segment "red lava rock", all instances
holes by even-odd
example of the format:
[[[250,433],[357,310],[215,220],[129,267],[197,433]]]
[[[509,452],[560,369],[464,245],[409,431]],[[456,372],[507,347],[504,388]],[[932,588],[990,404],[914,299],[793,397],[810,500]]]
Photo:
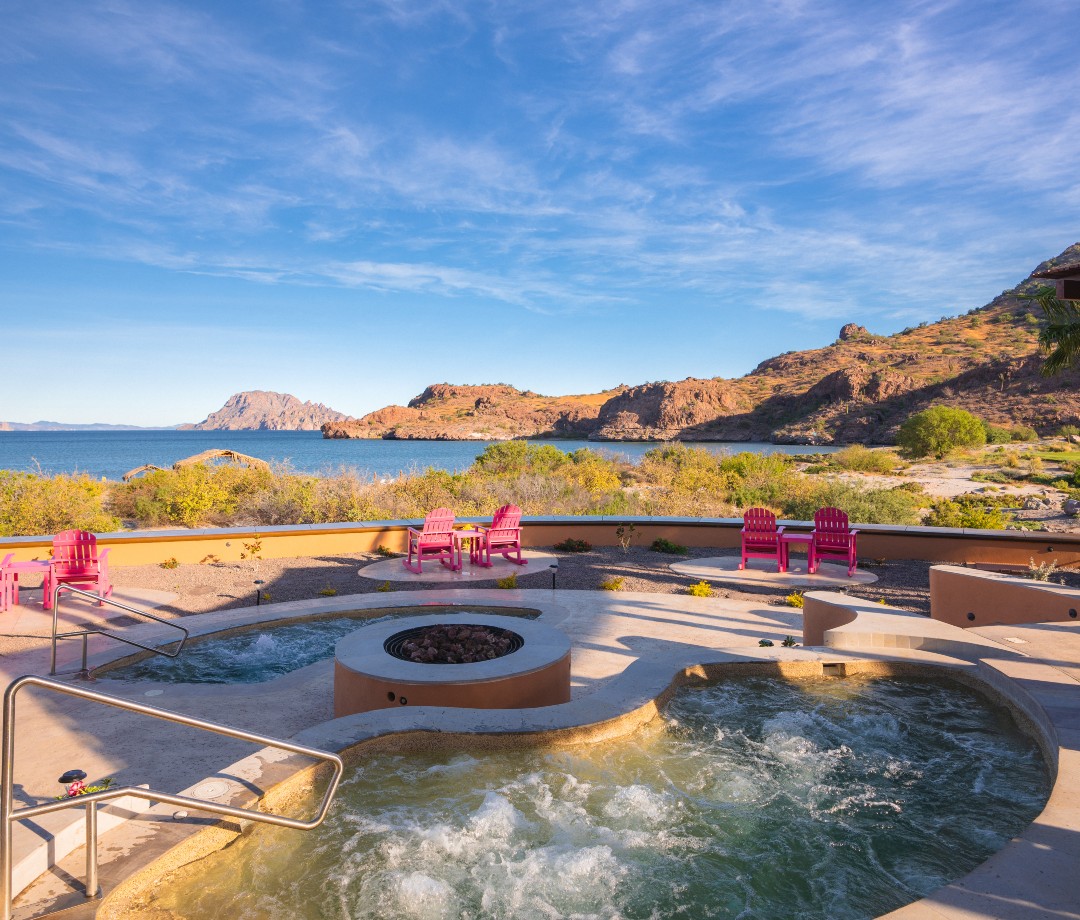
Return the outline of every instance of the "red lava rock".
[[[508,653],[512,643],[505,631],[481,626],[474,627],[438,625],[427,628],[424,632],[402,644],[401,653],[406,660],[422,663],[467,663],[492,660]]]

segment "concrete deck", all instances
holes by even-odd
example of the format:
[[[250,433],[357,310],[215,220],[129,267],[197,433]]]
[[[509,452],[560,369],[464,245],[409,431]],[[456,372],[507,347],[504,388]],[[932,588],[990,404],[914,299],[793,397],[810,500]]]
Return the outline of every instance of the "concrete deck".
[[[690,561],[672,563],[670,567],[675,573],[703,579],[712,583],[780,589],[847,587],[871,584],[879,579],[872,573],[858,568],[849,579],[846,566],[830,563],[820,563],[816,573],[810,574],[807,570],[806,556],[791,556],[787,572],[779,573],[775,561],[755,558],[748,560],[747,569],[739,570],[740,557],[736,556],[702,558]]]
[[[422,573],[415,573],[405,568],[402,557],[390,558],[365,566],[358,571],[359,576],[374,580],[400,583],[433,582],[464,587],[474,583],[492,581],[512,575],[534,574],[538,571],[547,571],[552,564],[557,564],[559,558],[552,553],[530,549],[521,554],[529,561],[527,565],[522,566],[497,555],[493,557],[491,567],[474,566],[470,564],[467,552],[464,557],[462,570],[456,573],[437,561],[429,561],[422,567]]]
[[[577,591],[448,589],[327,598],[188,617],[183,622],[198,636],[267,621],[418,605],[522,606],[540,610],[542,621],[565,632],[572,643],[572,702],[536,710],[455,710],[433,707],[384,710],[332,720],[331,661],[320,662],[259,685],[204,685],[98,680],[97,690],[331,750],[343,750],[367,739],[400,732],[483,733],[512,737],[512,732],[555,733],[589,725],[614,735],[650,718],[675,677],[727,663],[782,662],[816,671],[890,661],[947,667],[993,687],[1006,696],[1039,732],[1058,774],[1050,804],[1028,832],[966,878],[890,915],[895,920],[995,918],[1080,918],[1080,794],[1080,624],[1059,624],[967,631],[837,594],[816,595],[824,604],[856,606],[844,623],[826,631],[822,647],[784,649],[778,643],[787,635],[801,636],[802,614],[792,608],[688,596]],[[288,766],[280,755],[96,705],[28,690],[19,700],[16,776],[18,802],[40,801],[58,794],[57,775],[75,766],[91,775],[178,793],[200,786],[203,793],[236,804],[281,780]],[[154,808],[102,838],[102,883],[106,892],[135,869],[210,822],[196,817],[172,821],[172,808]],[[33,884],[18,901],[17,918],[72,904],[81,905],[67,917],[93,917],[96,903],[81,903],[82,853],[77,851]],[[0,677],[7,682],[20,674],[48,672],[48,651],[45,645],[0,658]],[[43,831],[19,830],[16,858],[32,873],[32,853],[43,850]],[[138,626],[130,634],[147,645],[172,639],[160,626]],[[103,639],[93,643],[91,665],[100,665],[118,655]],[[759,639],[771,639],[777,647],[758,648]]]

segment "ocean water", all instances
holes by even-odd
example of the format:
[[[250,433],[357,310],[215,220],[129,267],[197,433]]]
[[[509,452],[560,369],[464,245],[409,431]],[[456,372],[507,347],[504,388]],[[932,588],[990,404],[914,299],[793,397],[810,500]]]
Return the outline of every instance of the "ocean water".
[[[383,477],[430,467],[455,472],[468,468],[489,442],[362,440],[326,440],[317,432],[151,430],[147,431],[78,431],[0,432],[0,469],[44,472],[49,474],[83,472],[95,478],[120,479],[125,472],[148,463],[169,469],[175,461],[211,449],[230,449],[274,463],[285,463],[298,472],[325,474],[347,467]],[[634,442],[607,443],[578,440],[544,440],[564,451],[588,447],[635,461],[657,444]],[[742,451],[795,453],[828,451],[832,449],[750,442],[701,444],[716,454]]]

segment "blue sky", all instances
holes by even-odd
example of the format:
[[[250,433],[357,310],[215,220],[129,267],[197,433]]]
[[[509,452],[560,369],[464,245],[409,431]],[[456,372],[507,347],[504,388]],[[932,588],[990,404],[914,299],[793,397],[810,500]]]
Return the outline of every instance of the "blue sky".
[[[769,355],[829,343],[849,320],[883,333],[978,306],[1080,237],[1080,116],[1074,106],[1080,86],[1080,5],[1073,0],[907,2],[595,0],[574,4],[357,0],[353,2],[165,3],[154,0],[5,2],[0,43],[0,296],[5,343],[0,363],[0,419],[165,424],[199,420],[242,388],[283,390],[355,415],[414,396],[429,382],[504,382],[550,394],[597,391],[620,383],[744,374]]]

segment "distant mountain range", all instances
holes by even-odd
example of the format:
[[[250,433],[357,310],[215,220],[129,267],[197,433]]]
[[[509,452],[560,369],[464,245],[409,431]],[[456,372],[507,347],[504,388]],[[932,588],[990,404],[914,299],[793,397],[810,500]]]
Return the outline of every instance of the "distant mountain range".
[[[899,425],[913,413],[937,404],[967,409],[996,425],[1026,425],[1046,434],[1064,425],[1080,425],[1080,369],[1049,378],[1042,377],[1037,341],[1043,311],[1029,298],[1043,284],[1030,276],[1024,282],[971,312],[882,337],[852,323],[843,326],[835,343],[820,349],[791,352],[764,361],[750,373],[737,379],[714,378],[652,383],[581,396],[545,397],[501,384],[476,386],[433,384],[406,406],[388,406],[350,422],[330,422],[322,428],[325,438],[500,439],[520,437],[584,437],[595,440],[769,441],[781,444],[893,443]],[[1035,271],[1080,260],[1080,242],[1037,267]]]
[[[0,431],[98,431],[115,430],[119,431],[136,430],[167,430],[176,426],[166,426],[150,427],[127,425],[119,425],[99,423],[71,424],[43,420],[30,423],[6,422],[0,422]]]

